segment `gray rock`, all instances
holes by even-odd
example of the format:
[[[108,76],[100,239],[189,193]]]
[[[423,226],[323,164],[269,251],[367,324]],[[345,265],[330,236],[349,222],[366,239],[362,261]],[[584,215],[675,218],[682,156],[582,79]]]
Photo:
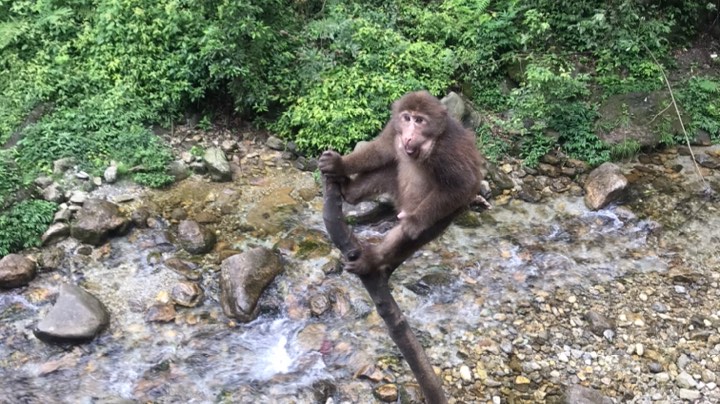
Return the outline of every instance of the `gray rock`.
[[[204,295],[203,289],[195,282],[185,281],[181,281],[175,285],[172,290],[171,295],[172,300],[178,305],[186,307],[195,307],[201,302]]]
[[[186,163],[181,160],[175,160],[169,164],[167,170],[169,175],[173,176],[175,179],[175,181],[180,181],[187,178],[192,174],[188,167]]]
[[[81,180],[86,180],[90,179],[90,175],[87,173],[83,171],[82,171],[75,173],[75,177]]]
[[[214,247],[216,240],[215,234],[209,229],[195,221],[189,220],[184,220],[179,223],[178,230],[178,240],[183,249],[192,254],[203,254],[208,252]]]
[[[238,145],[236,141],[227,139],[223,140],[220,146],[221,150],[226,153],[230,153],[237,149]]]
[[[683,389],[682,388],[678,390],[678,397],[684,400],[690,401],[694,401],[699,399],[701,397],[701,393],[697,390]]]
[[[439,101],[447,108],[448,113],[456,119],[461,122],[465,116],[465,103],[463,99],[456,93],[452,91]]]
[[[61,206],[59,210],[55,213],[54,217],[53,222],[62,222],[66,223],[70,221],[72,218],[72,214],[73,212],[66,206]]]
[[[221,303],[224,313],[228,316],[248,323],[258,315],[258,302],[263,292],[276,276],[282,272],[284,268],[281,260],[277,253],[267,248],[259,247],[240,254],[234,255],[224,260],[221,265],[220,287],[221,291]]]
[[[107,168],[106,169],[103,174],[103,177],[106,182],[111,184],[116,182],[118,177],[118,170],[117,166],[112,165]]]
[[[74,191],[68,200],[72,203],[78,205],[83,205],[88,198],[89,196],[87,192],[83,191]]]
[[[592,210],[597,210],[606,206],[620,197],[627,186],[628,182],[618,166],[612,163],[606,162],[599,166],[589,174],[584,186],[585,192],[585,203],[588,208]]]
[[[69,284],[63,284],[60,289],[60,293],[57,301],[46,316],[38,324],[34,332],[37,338],[47,342],[72,342],[70,343],[89,341],[101,332],[109,323],[109,314],[103,303],[89,293],[77,286]]]
[[[70,225],[65,222],[56,222],[51,225],[44,233],[41,237],[42,245],[50,245],[65,239],[70,235]]]
[[[596,390],[578,385],[574,385],[569,387],[565,393],[563,402],[567,404],[613,404],[613,400],[610,398],[605,396],[600,392]]]
[[[43,269],[49,271],[55,270],[60,268],[65,257],[65,252],[62,248],[56,247],[51,247],[47,248],[43,248],[38,258],[38,266]]]
[[[697,385],[697,381],[691,375],[686,372],[682,371],[676,378],[676,384],[681,388],[693,388]]]
[[[71,228],[71,233],[72,237],[84,243],[92,244],[96,246],[104,243],[107,238],[111,236],[124,234],[129,228],[130,221],[121,215],[118,206],[111,202],[99,199],[88,199],[84,204],[82,208],[77,214],[77,219]]]
[[[61,158],[53,162],[53,173],[57,175],[63,174],[64,172],[73,167],[75,163],[73,158]]]
[[[56,183],[52,183],[41,191],[41,195],[44,200],[57,203],[61,203],[66,200],[63,189],[60,185]]]
[[[26,285],[35,277],[37,268],[36,263],[30,260],[24,256],[19,254],[10,254],[0,259],[0,288],[13,288]]]
[[[266,142],[265,145],[269,148],[274,150],[283,151],[285,150],[285,144],[282,140],[275,136],[270,136]]]
[[[614,330],[615,326],[612,321],[603,315],[595,311],[590,310],[585,315],[585,319],[587,320],[589,328],[591,332],[598,336],[603,336],[604,330]]]
[[[711,135],[707,131],[700,129],[699,128],[692,140],[691,138],[691,145],[696,146],[710,146],[712,143]]]
[[[54,182],[52,178],[47,176],[39,176],[41,177],[37,177],[34,181],[34,183],[38,188],[43,189],[49,186]]]
[[[232,173],[229,162],[228,162],[224,152],[219,148],[214,147],[206,149],[204,156],[204,159],[210,176],[213,181],[232,181]]]

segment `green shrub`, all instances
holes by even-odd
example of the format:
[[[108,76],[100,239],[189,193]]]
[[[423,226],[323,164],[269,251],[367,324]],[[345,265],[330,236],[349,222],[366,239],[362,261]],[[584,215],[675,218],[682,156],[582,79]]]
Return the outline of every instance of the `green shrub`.
[[[19,203],[7,212],[0,214],[0,256],[4,256],[18,250],[40,245],[40,240],[39,236],[44,232],[52,221],[57,205],[50,202],[39,200],[28,200]]]
[[[685,128],[692,135],[696,130],[701,129],[707,131],[711,136],[714,142],[720,141],[720,82],[717,78],[701,77],[692,77],[681,90],[677,92],[678,102],[690,115],[692,124]]]

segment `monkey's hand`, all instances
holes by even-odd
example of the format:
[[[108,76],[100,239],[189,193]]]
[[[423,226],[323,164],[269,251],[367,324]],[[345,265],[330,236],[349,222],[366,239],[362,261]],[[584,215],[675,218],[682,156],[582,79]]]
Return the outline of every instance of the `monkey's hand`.
[[[346,176],[342,160],[342,156],[338,153],[332,150],[328,150],[323,152],[318,161],[318,166],[321,172],[322,173],[329,176]]]

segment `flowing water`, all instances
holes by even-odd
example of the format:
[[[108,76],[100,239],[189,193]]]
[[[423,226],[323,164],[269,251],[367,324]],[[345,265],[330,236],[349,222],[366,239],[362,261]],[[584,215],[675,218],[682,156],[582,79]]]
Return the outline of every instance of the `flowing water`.
[[[149,323],[144,320],[146,308],[182,278],[159,263],[178,252],[167,234],[170,225],[160,220],[154,229],[135,229],[129,236],[113,239],[107,247],[96,248],[91,256],[72,255],[58,272],[41,272],[29,287],[0,292],[0,403],[93,403],[130,401],[171,403],[231,402],[244,403],[325,402],[328,397],[353,402],[373,402],[373,383],[353,375],[376,366],[391,380],[395,372],[399,383],[412,383],[412,376],[391,342],[359,281],[350,274],[326,274],[324,269],[335,261],[338,252],[302,259],[291,251],[283,251],[287,267],[265,294],[261,316],[249,324],[236,324],[224,316],[218,302],[217,263],[202,262],[205,301],[196,308],[180,309],[174,323]],[[560,196],[539,205],[515,201],[481,214],[481,224],[473,229],[454,226],[439,240],[425,248],[393,274],[394,294],[435,365],[450,368],[463,362],[468,335],[498,322],[501,315],[557,290],[581,290],[639,273],[665,273],[676,269],[719,268],[720,204],[717,199],[703,197],[693,178],[685,178],[659,191],[652,182],[633,188],[628,206],[612,206],[594,213],[587,210],[580,197]],[[55,346],[38,341],[32,334],[33,327],[49,308],[60,283],[76,282],[103,301],[111,313],[111,326],[93,341],[80,346]],[[323,230],[319,197],[297,213],[290,228],[301,227],[304,231]],[[275,244],[283,239],[243,236],[235,240],[234,248]],[[309,311],[310,301],[319,296],[327,297],[330,309],[316,316]],[[378,237],[378,228],[361,228],[362,237]],[[204,191],[221,193],[225,184],[208,184]],[[78,246],[67,240],[61,245],[71,254]]]

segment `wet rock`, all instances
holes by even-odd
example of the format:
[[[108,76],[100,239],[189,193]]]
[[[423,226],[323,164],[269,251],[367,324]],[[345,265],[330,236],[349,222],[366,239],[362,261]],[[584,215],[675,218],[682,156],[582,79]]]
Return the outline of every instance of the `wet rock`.
[[[232,180],[232,172],[228,161],[224,153],[221,149],[214,147],[206,149],[204,156],[204,159],[210,176],[213,181],[223,182]]]
[[[71,228],[71,236],[81,242],[91,244],[96,246],[105,242],[107,238],[111,236],[124,234],[129,229],[130,221],[121,215],[117,205],[108,201],[97,199],[88,199],[83,205],[82,209],[77,214],[77,219]]]
[[[50,245],[65,239],[70,235],[70,227],[67,223],[61,222],[56,222],[49,226],[49,228],[42,234],[41,239],[42,245]]]
[[[57,183],[53,183],[42,190],[41,195],[43,199],[50,202],[61,203],[66,200],[63,188]]]
[[[595,311],[590,310],[585,314],[585,318],[588,322],[588,325],[591,332],[598,336],[603,336],[606,330],[614,330],[615,326],[613,322],[603,315]]]
[[[38,266],[45,270],[51,271],[60,268],[62,262],[65,257],[65,253],[63,249],[56,247],[49,247],[43,249],[38,258]]]
[[[36,263],[22,255],[18,254],[10,254],[0,259],[0,288],[8,289],[26,285],[35,277],[37,268]]]
[[[299,332],[298,333],[296,339],[298,348],[303,352],[321,351],[327,332],[327,326],[324,324],[315,323],[308,325]]]
[[[216,215],[210,212],[199,212],[195,217],[195,221],[196,221],[201,224],[209,224],[216,223],[220,222],[220,218]]]
[[[585,203],[588,208],[592,210],[597,210],[602,208],[619,198],[627,186],[628,182],[618,166],[612,163],[606,162],[599,166],[589,174],[584,187],[586,193],[585,198]]]
[[[230,153],[234,151],[238,148],[238,142],[234,140],[226,139],[222,141],[220,146],[221,150],[225,153]]]
[[[139,228],[144,228],[148,227],[147,222],[151,215],[149,208],[143,206],[133,211],[130,219],[135,226]]]
[[[520,192],[518,193],[518,197],[522,200],[526,202],[533,203],[539,203],[542,199],[542,195],[536,188],[535,184],[531,181],[522,185]]]
[[[89,341],[101,332],[109,324],[109,313],[103,304],[94,296],[77,286],[69,284],[63,284],[60,289],[58,300],[45,317],[38,324],[34,332],[37,338],[47,342],[80,342]]]
[[[316,316],[320,316],[326,312],[330,307],[330,301],[326,295],[320,293],[320,294],[313,295],[310,299],[310,305],[311,313]]]
[[[547,177],[555,178],[559,176],[560,174],[560,170],[555,166],[549,164],[543,163],[539,163],[537,167],[538,172],[542,175],[549,176]]]
[[[191,262],[172,257],[165,260],[164,263],[168,268],[190,280],[199,280],[201,277],[201,273],[197,270],[198,266]]]
[[[411,283],[404,285],[410,290],[419,295],[427,295],[441,287],[449,285],[453,282],[453,278],[447,270],[442,270],[442,269],[425,275],[415,283]]]
[[[168,322],[173,321],[176,317],[176,311],[174,305],[165,303],[165,304],[160,303],[150,306],[146,312],[145,317],[145,321],[150,322]]]
[[[566,404],[613,404],[613,400],[605,396],[600,392],[596,390],[578,385],[571,385],[565,393],[563,402]]]
[[[482,222],[478,213],[468,210],[467,210],[454,219],[452,222],[461,227],[468,228],[477,228],[481,226]]]
[[[299,207],[299,202],[292,198],[290,194],[292,190],[291,188],[279,188],[257,202],[253,208],[249,211],[246,219],[248,225],[267,234],[276,234],[288,228],[291,219]]]
[[[170,212],[170,216],[171,220],[179,221],[187,219],[187,213],[184,208],[179,207],[174,209]]]
[[[177,304],[186,307],[195,307],[200,303],[204,295],[203,289],[195,282],[185,281],[181,281],[173,287],[171,294],[172,300]]]
[[[364,201],[354,205],[344,204],[343,209],[346,214],[347,221],[354,224],[364,224],[373,223],[393,215],[395,211],[392,205],[383,201]]]
[[[112,184],[116,182],[118,177],[118,167],[114,165],[110,165],[112,166],[107,167],[104,172],[103,175],[105,182]]]
[[[228,316],[244,322],[252,321],[257,315],[257,308],[258,302],[263,292],[276,276],[284,270],[281,259],[276,252],[266,248],[259,247],[228,258],[222,262],[221,267],[220,287],[221,291],[221,303],[224,313]]]
[[[303,156],[299,156],[296,160],[293,161],[293,166],[299,170],[303,171],[314,172],[318,167],[318,163],[316,159],[308,158]]]
[[[216,241],[216,237],[214,232],[202,225],[192,220],[184,220],[179,223],[178,230],[178,240],[183,249],[192,254],[203,254],[209,252],[214,246]]]
[[[398,399],[398,388],[396,384],[387,384],[381,385],[375,388],[373,392],[377,399],[383,402],[396,402]]]
[[[135,200],[135,196],[131,194],[120,194],[113,197],[112,196],[112,201],[115,203],[127,203],[132,201]]]
[[[269,149],[281,151],[285,150],[285,144],[282,140],[275,136],[270,136],[267,140],[265,144]]]

